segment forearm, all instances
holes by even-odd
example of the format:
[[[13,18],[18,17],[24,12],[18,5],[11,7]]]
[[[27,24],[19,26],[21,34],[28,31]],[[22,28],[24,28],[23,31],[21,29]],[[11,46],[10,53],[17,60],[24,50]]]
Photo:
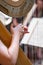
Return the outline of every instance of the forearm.
[[[19,39],[20,39],[18,34],[16,34],[16,35],[12,37],[12,39],[11,46],[10,46],[8,51],[10,55],[12,60],[11,61],[12,63],[16,63],[18,55],[19,49]]]
[[[10,58],[10,56],[8,52],[8,48],[1,42],[3,41],[0,41],[0,64],[2,64],[3,65],[3,64],[7,65],[11,65]]]
[[[16,64],[17,59],[19,50],[19,40],[20,38],[18,34],[14,35],[16,36],[13,35],[11,45],[8,49],[0,40],[1,47],[0,50],[1,50],[1,54],[5,57],[6,57],[6,61],[7,59],[11,61],[12,64]],[[4,62],[4,60],[2,56],[1,59],[3,60]],[[4,64],[6,62],[2,63]],[[1,62],[0,61],[0,63],[1,63]]]

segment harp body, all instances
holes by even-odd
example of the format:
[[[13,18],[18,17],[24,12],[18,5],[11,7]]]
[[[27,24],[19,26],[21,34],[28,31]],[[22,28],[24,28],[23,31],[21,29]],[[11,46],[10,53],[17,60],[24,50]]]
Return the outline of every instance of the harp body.
[[[0,20],[0,40],[8,47],[10,46],[12,37],[9,31],[6,28],[1,22]],[[30,61],[25,55],[21,48],[19,48],[19,54],[18,54],[18,59],[17,59],[17,62],[16,65],[32,65],[32,63]],[[27,18],[26,19],[24,22],[23,25],[26,25],[28,23],[28,20],[30,20],[33,14],[31,14],[30,18],[29,16],[30,14],[28,14]],[[36,9],[36,4],[33,8],[29,13],[34,13],[35,10]],[[1,8],[3,10],[2,8]],[[34,11],[33,10],[34,10]],[[29,17],[29,18],[28,17]],[[26,23],[25,22],[26,22]]]
[[[11,36],[10,32],[6,29],[6,28],[1,22],[0,20],[0,39],[8,48],[10,46],[12,37]],[[25,55],[21,48],[19,48],[19,52],[17,61],[16,65],[32,65],[32,63],[30,61]]]

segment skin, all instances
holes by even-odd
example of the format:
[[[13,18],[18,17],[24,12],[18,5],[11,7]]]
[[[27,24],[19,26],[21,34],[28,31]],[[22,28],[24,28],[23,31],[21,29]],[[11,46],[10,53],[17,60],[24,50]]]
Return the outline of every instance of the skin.
[[[43,9],[43,0],[36,0],[37,4],[38,15]],[[36,18],[36,11],[34,15]]]
[[[41,0],[37,0],[37,5],[39,10],[43,8],[43,1]]]
[[[22,36],[25,32],[26,31],[27,33],[27,27],[24,27],[23,28],[22,24],[18,24],[16,19],[14,19],[13,23],[11,25],[10,30],[11,28],[12,39],[11,44],[9,48],[6,47],[0,39],[0,64],[5,65],[15,65],[17,61],[19,49],[19,41],[21,38],[21,34]],[[15,26],[14,28],[15,25],[14,20],[17,24],[16,28]],[[24,31],[23,33],[22,30],[24,30]],[[26,30],[23,29],[25,28]]]

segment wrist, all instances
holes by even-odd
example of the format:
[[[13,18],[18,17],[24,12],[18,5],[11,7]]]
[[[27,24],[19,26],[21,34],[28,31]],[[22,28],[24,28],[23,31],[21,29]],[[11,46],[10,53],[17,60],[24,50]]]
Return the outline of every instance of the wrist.
[[[18,33],[13,33],[12,36],[12,38],[16,38],[14,37],[20,38],[20,34]]]

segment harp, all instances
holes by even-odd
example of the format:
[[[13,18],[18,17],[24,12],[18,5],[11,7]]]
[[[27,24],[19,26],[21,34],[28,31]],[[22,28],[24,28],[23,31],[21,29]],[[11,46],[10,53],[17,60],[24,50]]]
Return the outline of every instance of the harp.
[[[0,38],[4,44],[8,47],[9,47],[11,42],[11,38],[12,38],[10,33],[9,32],[1,22],[0,20]],[[19,51],[17,63],[16,65],[32,65],[32,63],[30,61],[25,55],[21,48],[20,47]]]
[[[17,15],[15,11],[13,12],[13,10],[17,10],[13,8],[13,7],[15,7],[14,3],[12,2],[12,0],[11,0],[11,2],[9,0],[0,0],[0,11],[4,12],[6,14],[10,15],[10,16],[21,17],[21,16],[25,16],[25,14],[27,14],[28,11],[30,10],[33,4],[33,0],[22,0],[20,2],[22,4],[23,3],[24,5],[19,9],[20,10],[20,15],[19,12],[17,12]],[[0,21],[0,38],[3,42],[8,47],[10,46],[11,40],[12,38],[10,32],[6,29],[6,27],[1,23],[1,21]],[[32,63],[30,61],[25,55],[21,48],[19,48],[19,54],[18,54],[18,59],[17,59],[17,62],[16,65],[32,65]],[[29,8],[27,7],[27,9],[29,9],[29,10],[27,10],[27,12],[24,13],[21,13],[21,11],[23,11],[23,9],[22,8],[24,8],[26,5],[25,5],[28,1],[29,5],[28,6],[29,6]],[[19,1],[18,4],[16,5],[16,7],[19,6],[20,4],[19,4]],[[10,11],[9,9],[9,6],[12,10]],[[24,22],[24,25],[26,25],[27,24],[27,22],[26,23]],[[31,6],[29,6],[31,4]],[[10,5],[12,5],[10,6]],[[11,7],[12,6],[12,8]],[[30,20],[30,18],[29,19]],[[8,1],[9,1],[9,2]],[[30,2],[29,1],[30,1]],[[25,4],[24,3],[25,3]],[[7,5],[6,4],[7,4]],[[6,6],[5,5],[6,5]],[[8,7],[8,8],[7,7]],[[13,8],[13,9],[12,8]],[[30,8],[30,9],[29,9]],[[12,11],[12,12],[11,11]],[[15,13],[15,14],[14,14]],[[29,16],[29,15],[28,15]],[[30,16],[31,17],[31,16]]]

